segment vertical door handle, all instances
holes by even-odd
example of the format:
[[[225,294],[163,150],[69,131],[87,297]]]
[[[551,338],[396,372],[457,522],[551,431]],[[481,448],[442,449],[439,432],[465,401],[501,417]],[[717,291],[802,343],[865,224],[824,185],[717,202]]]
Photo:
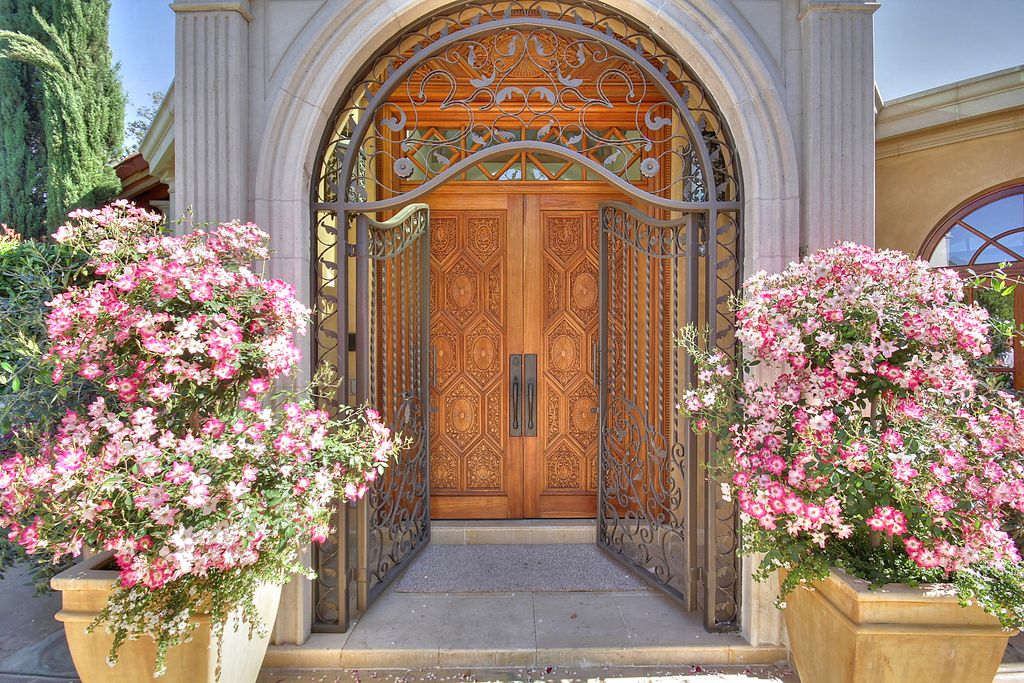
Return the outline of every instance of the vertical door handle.
[[[526,385],[526,390],[525,429],[522,436],[537,436],[537,354],[523,354],[523,369]]]
[[[527,435],[532,435],[536,433],[535,416],[536,418],[536,391],[535,380],[530,379],[527,384],[526,412],[527,416],[527,426],[526,424]]]
[[[521,407],[521,389],[523,365],[521,354],[511,354],[509,357],[509,375],[510,381],[509,390],[510,394],[509,407],[509,436],[522,436],[522,431],[521,416],[522,412]]]
[[[520,382],[519,378],[514,378],[512,384],[512,407],[511,411],[512,429],[518,431],[520,430],[519,418],[521,413],[520,408]]]

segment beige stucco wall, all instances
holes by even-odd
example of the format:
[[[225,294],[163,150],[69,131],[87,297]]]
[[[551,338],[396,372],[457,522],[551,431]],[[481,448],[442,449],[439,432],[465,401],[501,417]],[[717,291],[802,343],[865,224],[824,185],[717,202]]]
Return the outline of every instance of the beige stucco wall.
[[[947,214],[966,200],[995,186],[1024,177],[1024,111],[1015,115],[1020,124],[1017,129],[973,139],[966,139],[890,156],[879,156],[876,163],[876,241],[879,248],[893,248],[916,254],[927,235]],[[881,153],[892,144],[879,144]],[[909,144],[914,140],[908,139],[902,143]]]

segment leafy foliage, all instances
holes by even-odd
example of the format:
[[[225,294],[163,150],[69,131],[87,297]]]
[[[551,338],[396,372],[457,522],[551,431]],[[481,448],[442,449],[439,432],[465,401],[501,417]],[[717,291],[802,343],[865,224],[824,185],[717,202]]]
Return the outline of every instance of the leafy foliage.
[[[0,61],[10,60],[31,68],[40,83],[43,96],[43,126],[47,165],[45,186],[46,224],[57,226],[71,208],[98,205],[116,196],[120,189],[120,183],[110,163],[122,150],[125,100],[117,67],[113,64],[107,36],[110,0],[62,0],[52,5],[52,22],[33,9],[35,18],[43,34],[42,38],[12,30],[0,30]]]
[[[49,347],[46,328],[47,302],[69,287],[86,282],[86,255],[54,242],[23,239],[12,230],[7,229],[0,234],[0,457],[8,456],[14,436],[25,424],[44,430],[52,429],[67,411],[82,408],[92,395],[89,382],[79,377],[63,386],[54,386],[44,365],[43,358]],[[0,534],[0,577],[4,569],[25,556],[24,550]],[[35,577],[37,585],[44,586],[49,577],[65,565],[61,563],[37,568]]]
[[[0,130],[0,221],[26,237],[35,237],[45,233],[46,213],[47,152],[44,127],[43,87],[35,67],[17,62],[0,59],[0,121],[4,122]],[[0,30],[16,31],[44,41],[45,35],[32,10],[52,21],[52,3],[45,0],[0,0]]]
[[[85,267],[87,256],[71,248],[50,241],[23,240],[13,231],[0,235],[0,452],[4,451],[4,442],[19,423],[31,423],[45,428],[63,416],[67,409],[79,407],[83,398],[88,396],[88,382],[77,381],[61,387],[54,386],[42,361],[49,345],[46,328],[47,302],[71,286],[83,284],[87,278]]]
[[[150,103],[137,106],[135,112],[135,117],[126,124],[126,145],[122,156],[127,156],[137,153],[142,142],[149,130],[164,100],[164,92],[156,91],[147,94]]]

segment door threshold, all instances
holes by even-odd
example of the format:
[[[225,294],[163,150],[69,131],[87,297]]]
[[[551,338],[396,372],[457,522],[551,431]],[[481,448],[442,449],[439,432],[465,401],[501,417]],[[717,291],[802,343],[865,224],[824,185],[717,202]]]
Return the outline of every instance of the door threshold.
[[[594,543],[596,539],[596,522],[592,519],[532,519],[530,520],[447,520],[431,522],[431,543],[442,545],[492,544],[575,544]]]

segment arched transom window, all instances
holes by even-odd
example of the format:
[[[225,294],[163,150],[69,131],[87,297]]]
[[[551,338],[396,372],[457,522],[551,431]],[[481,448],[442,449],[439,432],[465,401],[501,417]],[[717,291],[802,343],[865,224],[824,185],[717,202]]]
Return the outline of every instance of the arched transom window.
[[[962,272],[965,276],[985,275],[1000,267],[1019,279],[1024,275],[1024,181],[1017,181],[983,193],[965,202],[956,209],[931,232],[918,253],[935,267],[950,267]],[[995,335],[990,368],[1001,387],[1024,390],[1024,351],[1018,338],[1012,339]],[[1011,323],[1019,329],[1024,322],[1024,287],[1017,286],[1010,297],[984,287],[968,290],[968,298],[988,310],[993,319]]]

